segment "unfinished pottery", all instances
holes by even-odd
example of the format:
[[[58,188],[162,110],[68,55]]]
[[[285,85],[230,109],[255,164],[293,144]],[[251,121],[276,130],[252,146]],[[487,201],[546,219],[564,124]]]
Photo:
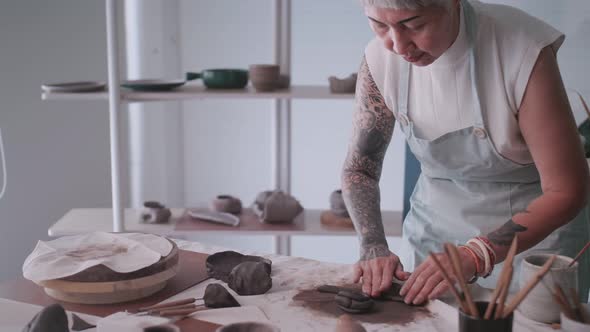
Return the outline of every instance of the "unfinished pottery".
[[[218,284],[209,284],[206,288],[204,295],[205,306],[209,308],[220,308],[235,307],[239,307],[240,305],[237,301],[222,285]]]
[[[227,282],[229,281],[229,275],[235,267],[241,263],[250,261],[251,262],[260,262],[264,264],[265,269],[270,276],[272,263],[269,259],[258,256],[243,255],[243,254],[233,251],[222,251],[208,256],[206,260],[206,266],[208,275],[213,278]]]
[[[141,222],[147,223],[154,224],[168,223],[172,214],[171,215],[171,210],[167,208],[162,204],[158,202],[154,201],[144,201],[144,207],[141,213]]]
[[[230,195],[219,195],[211,202],[210,207],[213,211],[228,213],[236,215],[241,213],[242,209],[242,204],[241,200]]]
[[[59,304],[53,304],[46,307],[33,317],[31,321],[24,327],[23,332],[69,332],[68,321],[66,313],[63,307]]]
[[[280,191],[274,191],[266,200],[260,215],[261,221],[267,223],[274,224],[287,223],[291,223],[296,216],[303,211],[303,208],[297,200],[293,197]]]
[[[334,332],[366,332],[366,330],[361,324],[354,320],[353,320],[351,316],[346,314],[341,316],[340,316],[336,324],[336,328],[335,328]]]
[[[272,279],[264,263],[258,262],[253,262],[244,262],[236,266],[230,273],[228,284],[230,288],[238,294],[243,296],[248,295],[258,295],[266,293],[272,286]]]
[[[531,319],[539,322],[550,323],[559,321],[561,309],[559,305],[553,298],[547,287],[541,284],[537,284],[530,292],[521,303],[518,308],[519,312]],[[549,272],[544,276],[543,281],[546,285],[552,285],[556,284],[560,285],[563,290],[578,289],[578,262],[569,268],[568,265],[574,259],[564,256],[557,256]],[[519,282],[520,287],[523,287],[538,271],[551,255],[549,254],[532,254],[525,257],[522,261]]]
[[[360,292],[355,291],[351,290],[342,290],[337,293],[334,299],[340,309],[346,312],[356,314],[365,313],[369,312],[373,309],[374,301],[370,297],[365,295]]]
[[[216,332],[279,332],[280,329],[272,325],[263,323],[255,322],[238,322],[240,323],[235,323],[223,326],[217,329]]]
[[[340,79],[334,76],[330,76],[328,79],[329,81],[330,91],[333,93],[354,93],[355,91],[357,78],[357,74],[353,73],[348,78]]]
[[[347,218],[349,218],[349,214],[346,207],[341,190],[336,190],[331,193],[329,200],[330,206],[331,211],[337,216]]]

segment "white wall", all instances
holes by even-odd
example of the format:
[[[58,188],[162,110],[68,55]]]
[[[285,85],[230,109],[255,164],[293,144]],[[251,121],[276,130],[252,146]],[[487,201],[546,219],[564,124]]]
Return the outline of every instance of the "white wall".
[[[110,207],[110,177],[108,141],[108,115],[105,102],[41,102],[41,82],[75,80],[106,80],[105,23],[103,1],[56,0],[50,1],[19,0],[1,2],[0,9],[0,126],[3,132],[7,158],[8,182],[6,196],[0,202],[0,280],[18,276],[25,257],[34,247],[37,240],[47,238],[47,228],[72,207]]]

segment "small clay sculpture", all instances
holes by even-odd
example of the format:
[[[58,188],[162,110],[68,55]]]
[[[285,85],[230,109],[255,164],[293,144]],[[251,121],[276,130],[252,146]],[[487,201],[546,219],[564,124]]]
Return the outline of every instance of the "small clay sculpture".
[[[355,91],[357,78],[357,74],[355,72],[346,78],[340,79],[334,76],[330,76],[328,79],[329,81],[330,91],[333,93],[354,93]]]
[[[336,324],[336,328],[335,328],[334,332],[366,332],[366,330],[361,324],[354,320],[353,320],[351,316],[346,314],[341,316],[340,316]]]
[[[53,304],[46,307],[36,314],[28,324],[24,327],[23,332],[69,332],[68,319],[64,308],[59,304]]]
[[[331,211],[337,216],[347,218],[349,218],[349,214],[346,207],[341,190],[336,190],[331,193],[331,194],[329,199]]]
[[[241,200],[232,196],[228,195],[219,195],[211,202],[210,206],[211,210],[228,213],[236,215],[240,214],[242,210],[242,204]]]
[[[262,262],[268,275],[270,275],[272,263],[270,260],[263,257],[257,256],[244,255],[234,251],[222,251],[208,256],[206,260],[206,266],[209,277],[221,280],[227,283],[229,280],[229,275],[235,267],[241,263],[249,261],[254,262]]]
[[[272,279],[264,263],[258,262],[244,262],[234,267],[230,274],[228,284],[230,288],[240,295],[258,295],[266,293],[272,286]]]
[[[258,195],[254,207],[255,212],[258,214],[262,222],[274,224],[281,223],[291,223],[296,216],[303,211],[303,208],[299,202],[293,197],[281,191],[276,191],[272,192],[264,192]]]
[[[171,211],[162,204],[158,202],[154,201],[145,201],[144,204],[144,208],[141,214],[141,221],[145,223],[156,224],[166,223],[169,222],[171,215]]]
[[[218,284],[209,284],[206,288],[204,295],[205,306],[209,308],[218,308],[235,307],[239,307],[240,305],[237,301],[222,285]]]

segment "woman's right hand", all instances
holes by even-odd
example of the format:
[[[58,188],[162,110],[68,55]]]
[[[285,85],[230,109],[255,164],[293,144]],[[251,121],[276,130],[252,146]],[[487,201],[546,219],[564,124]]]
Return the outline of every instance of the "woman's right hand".
[[[362,255],[361,259],[354,265],[354,283],[360,282],[362,276],[362,292],[373,297],[378,297],[380,293],[386,291],[391,287],[394,274],[397,279],[404,281],[411,275],[403,270],[403,266],[398,256],[388,250],[379,254],[374,253],[382,250],[368,250],[373,254],[366,255]]]

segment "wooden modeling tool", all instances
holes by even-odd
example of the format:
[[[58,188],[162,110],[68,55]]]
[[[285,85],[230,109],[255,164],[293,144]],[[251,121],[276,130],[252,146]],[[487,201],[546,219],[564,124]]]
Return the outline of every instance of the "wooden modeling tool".
[[[465,304],[464,299],[463,297],[455,287],[454,283],[440,262],[436,257],[434,253],[431,252],[430,255],[431,258],[443,276],[446,282],[450,285],[450,289],[452,293],[464,312],[468,312],[469,310],[466,303]]]
[[[570,267],[574,265],[576,261],[580,260],[579,259],[590,246],[590,242],[588,242],[580,251],[568,265],[568,267]]]
[[[184,305],[191,304],[198,300],[202,300],[204,298],[189,298],[185,299],[163,303],[151,306],[139,308],[136,313],[151,311],[156,311],[154,310],[160,311],[166,308],[180,306]]]
[[[473,301],[471,294],[463,276],[462,271],[459,254],[456,247],[450,243],[446,243],[444,246],[446,252],[451,261],[453,269],[456,279],[457,279],[465,297],[465,298],[470,315],[477,318],[481,318],[480,317],[478,310]]]
[[[493,292],[492,297],[489,303],[484,315],[484,319],[490,319],[495,307],[498,300],[500,297],[500,304],[503,308],[507,294],[509,292],[503,292],[506,294],[502,294],[504,288],[509,288],[511,281],[513,265],[514,256],[516,255],[518,244],[518,239],[516,234],[513,239],[512,243],[507,255],[499,278],[496,287]],[[497,308],[495,317],[503,310]],[[504,295],[503,300],[502,295]]]

